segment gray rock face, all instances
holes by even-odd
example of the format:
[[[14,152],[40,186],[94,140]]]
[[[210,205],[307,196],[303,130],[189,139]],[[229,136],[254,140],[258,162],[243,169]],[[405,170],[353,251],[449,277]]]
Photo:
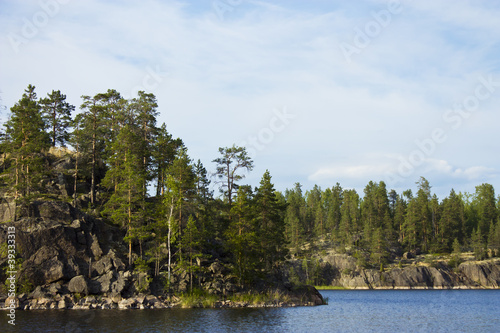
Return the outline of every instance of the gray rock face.
[[[34,213],[34,217],[38,217],[42,218],[46,220],[57,221],[62,221],[67,223],[73,220],[75,216],[73,209],[70,204],[60,201],[36,201],[31,204]]]
[[[125,276],[124,272],[120,271],[116,280],[111,285],[111,295],[120,295],[125,288],[127,284],[128,280]]]
[[[24,259],[21,275],[17,278],[35,286],[46,285],[56,282],[67,283],[74,277],[80,275],[89,275],[89,265],[92,260],[92,268],[91,272],[93,277],[104,274],[111,270],[117,271],[125,269],[125,265],[116,253],[107,249],[103,244],[110,244],[115,240],[122,239],[122,231],[74,210],[70,205],[64,202],[37,201],[32,203],[27,211],[19,210],[20,219],[14,223],[0,223],[0,243],[6,243],[9,227],[14,226],[16,230],[16,244]],[[23,217],[23,213],[31,217]]]
[[[92,274],[101,275],[113,270],[116,271],[123,271],[126,267],[124,263],[117,255],[115,251],[110,250],[106,255],[96,262],[92,264]]]
[[[500,285],[500,267],[491,263],[482,262],[480,263],[469,262],[465,262],[459,265],[458,269],[471,284],[487,288],[498,288]]]
[[[357,266],[354,258],[343,255],[330,255],[322,257],[323,261],[321,275],[327,283],[351,289],[439,289],[462,288],[498,288],[500,284],[500,262],[464,262],[455,271],[444,264],[439,264],[435,267],[420,265],[413,265],[402,268],[393,268],[384,272],[373,269],[364,269]],[[299,261],[292,266],[302,275]]]
[[[15,212],[15,202],[14,197],[7,197],[2,194],[0,200],[0,223],[1,223],[14,220]]]
[[[23,264],[24,271],[23,272],[23,276],[27,278],[32,284],[36,285],[47,284],[55,282],[70,276],[72,271],[70,266],[66,265],[56,249],[46,246],[42,246],[39,250],[26,261]]]

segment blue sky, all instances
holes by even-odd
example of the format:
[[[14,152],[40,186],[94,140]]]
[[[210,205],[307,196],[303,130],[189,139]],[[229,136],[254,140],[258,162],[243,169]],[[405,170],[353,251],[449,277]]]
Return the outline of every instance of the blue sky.
[[[265,170],[269,169],[277,189],[284,190],[299,182],[308,190],[316,183],[324,189],[338,182],[345,188],[354,188],[361,192],[368,181],[384,181],[399,192],[415,186],[420,176],[425,176],[441,199],[453,188],[457,191],[474,192],[476,184],[489,183],[500,189],[500,160],[498,156],[500,88],[500,5],[490,1],[328,1],[324,0],[292,1],[209,0],[203,1],[86,1],[64,0],[20,1],[1,0],[0,5],[0,87],[4,120],[9,109],[20,97],[28,84],[34,84],[41,98],[54,89],[66,93],[69,101],[78,107],[82,96],[116,89],[126,97],[133,97],[138,89],[152,92],[158,97],[160,117],[172,134],[184,140],[193,159],[201,159],[209,171],[215,170],[213,161],[220,146],[245,145],[252,154],[256,167],[245,180],[256,186]]]

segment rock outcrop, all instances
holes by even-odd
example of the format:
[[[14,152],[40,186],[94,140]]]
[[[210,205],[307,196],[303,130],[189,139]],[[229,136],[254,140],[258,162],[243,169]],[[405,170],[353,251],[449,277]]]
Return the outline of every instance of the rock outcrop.
[[[446,261],[441,261],[431,264],[423,262],[416,262],[399,267],[390,266],[385,268],[384,271],[359,267],[356,262],[356,258],[343,254],[330,253],[317,259],[319,263],[319,278],[328,285],[342,287],[350,289],[445,289],[500,288],[500,259],[481,261],[465,261],[455,268],[449,267]],[[292,266],[303,280],[306,275],[300,261],[296,261]]]

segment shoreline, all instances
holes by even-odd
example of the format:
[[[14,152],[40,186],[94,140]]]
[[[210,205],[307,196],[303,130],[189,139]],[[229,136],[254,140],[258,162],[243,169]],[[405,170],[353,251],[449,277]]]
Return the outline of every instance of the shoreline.
[[[117,299],[103,297],[87,296],[75,302],[68,296],[52,299],[16,299],[16,306],[13,310],[20,311],[53,310],[145,310],[168,309],[187,309],[200,308],[213,309],[236,308],[266,308],[299,307],[324,305],[326,301],[322,300],[320,305],[318,301],[283,300],[277,299],[270,301],[237,301],[229,299],[223,300],[223,299],[212,301],[206,303],[206,299],[202,298],[191,300],[189,305],[186,305],[181,298],[175,296],[170,300],[163,297],[159,297],[151,295]],[[13,308],[3,305],[0,309],[7,312]]]
[[[318,290],[309,285],[301,285],[289,290],[269,290],[265,292],[256,292],[236,293],[229,295],[218,295],[200,291],[193,293],[167,296],[163,295],[157,296],[150,294],[138,294],[128,297],[123,297],[119,294],[113,295],[85,295],[66,293],[45,293],[40,286],[30,294],[23,293],[13,297],[1,299],[2,310],[33,310],[66,309],[84,310],[97,309],[155,309],[178,308],[264,308],[312,306],[328,304]]]
[[[40,299],[30,298],[22,294],[16,300],[15,311],[60,310],[146,310],[169,309],[192,309],[196,308],[213,309],[252,308],[270,308],[303,307],[324,305],[328,305],[328,300],[321,299],[321,303],[317,300],[305,300],[284,298],[282,299],[276,298],[272,300],[260,300],[259,295],[252,295],[254,299],[243,301],[229,298],[225,299],[209,299],[202,297],[191,299],[186,304],[186,298],[178,296],[166,297],[150,295],[139,295],[128,298],[116,297],[105,297],[92,295],[86,296],[77,300],[73,295],[64,295],[52,298],[44,298]],[[376,291],[399,290],[413,290],[417,291],[426,290],[434,290],[438,291],[447,290],[483,290],[487,291],[500,290],[500,288],[490,288],[463,286],[448,288],[415,287],[411,288],[405,287],[383,288],[350,288],[330,286],[315,286],[316,290],[321,291]],[[10,300],[7,298],[0,309],[6,311],[13,309],[4,305]]]
[[[393,287],[377,287],[373,288],[365,287],[354,287],[352,288],[340,286],[335,286],[331,287],[327,286],[314,286],[319,291],[346,291],[369,290],[500,290],[500,287],[483,287],[465,286],[443,287],[421,287],[423,286],[407,287],[402,286],[400,287],[397,286]]]

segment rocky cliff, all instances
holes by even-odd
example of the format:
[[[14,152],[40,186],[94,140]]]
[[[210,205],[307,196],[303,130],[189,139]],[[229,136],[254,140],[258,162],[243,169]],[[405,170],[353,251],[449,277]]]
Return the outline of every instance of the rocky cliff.
[[[332,251],[329,253],[315,256],[316,268],[315,278],[323,284],[351,289],[481,289],[500,288],[500,259],[496,258],[483,261],[468,260],[461,263],[457,267],[452,267],[446,257],[430,259],[431,255],[425,256],[418,256],[412,260],[406,260],[402,259],[400,264],[387,265],[383,270],[359,267],[357,259],[346,254],[339,254]],[[296,260],[289,263],[300,278],[305,279],[307,274],[303,261]],[[464,255],[462,260],[471,259]]]

